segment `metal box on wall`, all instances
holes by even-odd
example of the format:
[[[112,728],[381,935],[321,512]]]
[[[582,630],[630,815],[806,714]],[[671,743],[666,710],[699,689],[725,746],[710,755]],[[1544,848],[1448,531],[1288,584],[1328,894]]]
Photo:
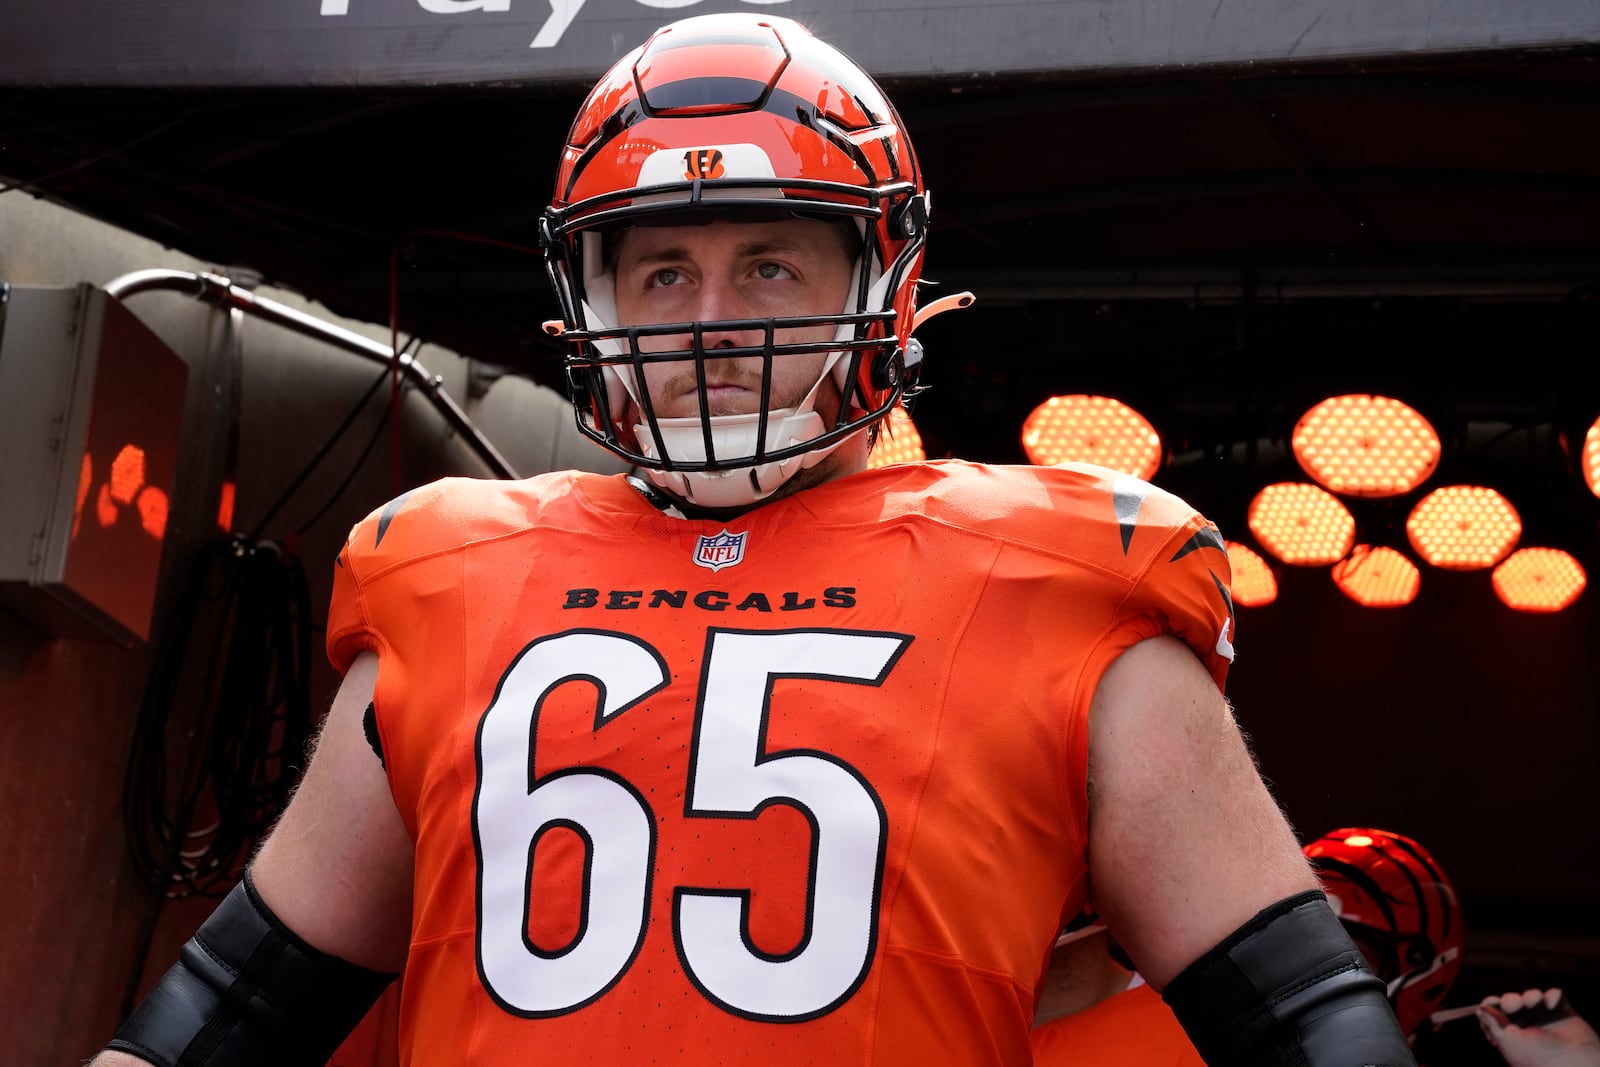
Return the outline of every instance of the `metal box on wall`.
[[[188,372],[185,361],[115,299],[86,283],[70,288],[0,287],[0,604],[55,637],[108,639],[127,644],[148,638],[179,454]]]

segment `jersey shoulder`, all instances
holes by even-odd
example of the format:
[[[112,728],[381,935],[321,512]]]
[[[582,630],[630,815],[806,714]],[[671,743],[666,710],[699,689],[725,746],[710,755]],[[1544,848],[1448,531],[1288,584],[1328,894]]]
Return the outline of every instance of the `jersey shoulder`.
[[[1041,551],[1072,556],[1090,565],[1125,573],[1145,571],[1163,552],[1168,557],[1202,548],[1225,550],[1219,530],[1183,499],[1136,477],[1090,464],[1064,464],[1046,467],[940,461],[927,464],[893,493],[885,508],[913,511],[934,520],[1036,547]]]
[[[351,529],[337,562],[340,567],[356,567],[366,572],[509,535],[538,524],[589,480],[610,481],[610,477],[562,470],[515,481],[453,477],[442,479],[402,493],[367,515]]]

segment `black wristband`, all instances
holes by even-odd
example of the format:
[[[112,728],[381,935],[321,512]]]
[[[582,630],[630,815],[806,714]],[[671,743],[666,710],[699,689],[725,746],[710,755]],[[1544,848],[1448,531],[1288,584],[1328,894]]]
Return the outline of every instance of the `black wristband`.
[[[246,874],[181,950],[179,959],[119,1030],[108,1048],[136,1055],[162,1067],[321,1067],[394,977],[351,964],[315,949],[289,930],[262,902]]]
[[[1276,1067],[1285,1063],[1313,1067],[1414,1067],[1414,1059],[1387,999],[1384,984],[1372,975],[1321,891],[1314,890],[1285,899],[1263,910],[1177,976],[1162,994],[1204,1059],[1214,1067]]]

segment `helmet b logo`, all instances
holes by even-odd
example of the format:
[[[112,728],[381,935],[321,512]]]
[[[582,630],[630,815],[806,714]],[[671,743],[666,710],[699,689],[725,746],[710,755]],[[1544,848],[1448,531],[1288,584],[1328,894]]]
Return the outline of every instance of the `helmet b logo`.
[[[698,149],[686,152],[684,158],[684,178],[688,180],[701,179],[715,179],[724,176],[723,153],[718,149]]]

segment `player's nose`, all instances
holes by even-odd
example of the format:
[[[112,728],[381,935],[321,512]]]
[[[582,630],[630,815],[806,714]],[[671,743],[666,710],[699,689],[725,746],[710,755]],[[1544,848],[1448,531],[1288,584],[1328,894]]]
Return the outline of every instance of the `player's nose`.
[[[701,286],[697,294],[695,320],[712,328],[703,328],[701,332],[702,343],[705,349],[759,348],[765,340],[765,331],[759,328],[718,327],[718,323],[727,323],[756,318],[754,312],[737,287],[726,281],[711,280]]]

